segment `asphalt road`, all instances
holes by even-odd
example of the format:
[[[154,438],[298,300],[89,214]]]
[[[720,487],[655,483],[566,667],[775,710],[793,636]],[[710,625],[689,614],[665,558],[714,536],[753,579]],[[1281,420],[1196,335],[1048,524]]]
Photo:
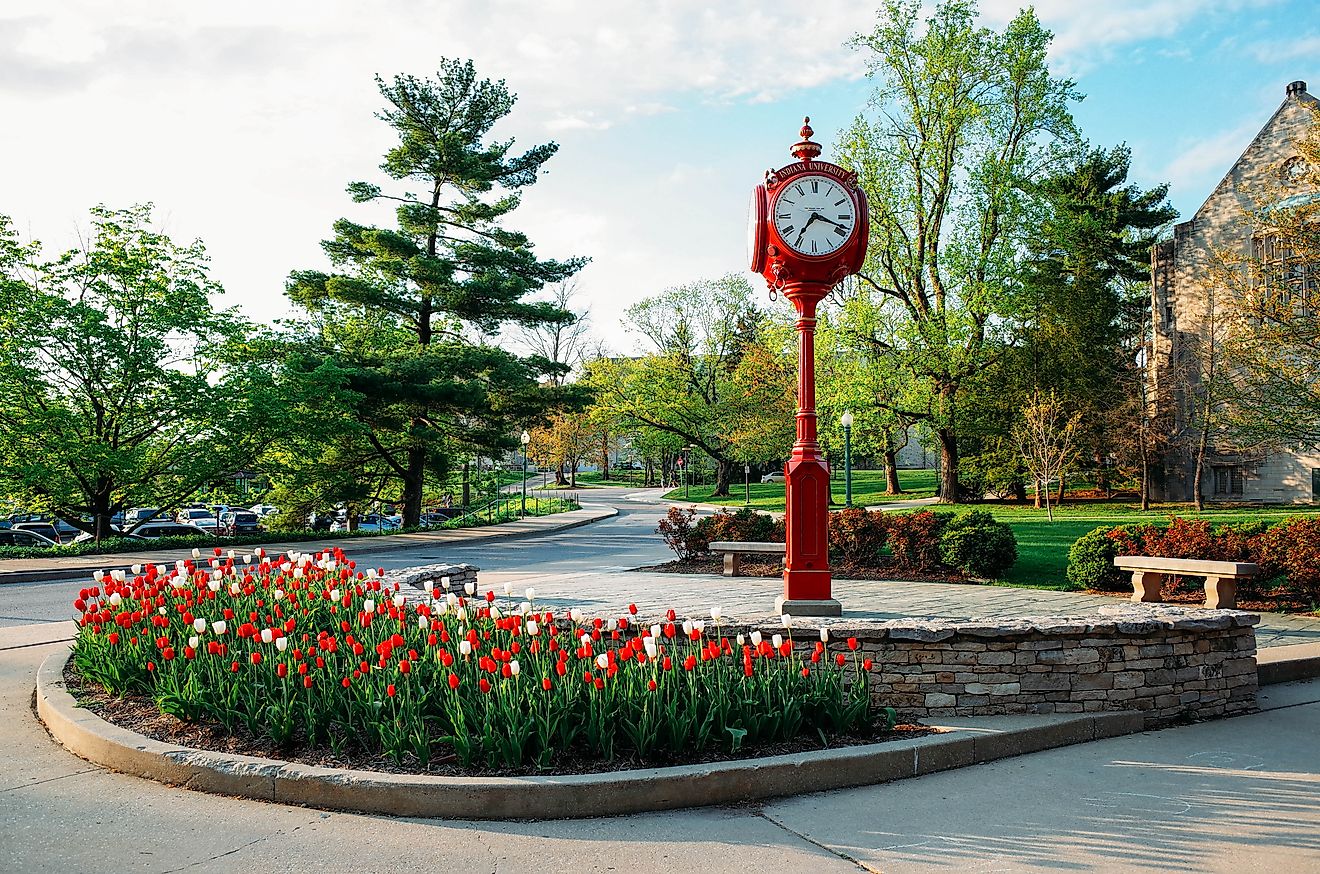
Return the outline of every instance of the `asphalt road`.
[[[440,562],[471,563],[485,571],[526,571],[549,574],[622,570],[659,563],[673,557],[654,529],[663,512],[662,506],[627,500],[632,489],[595,489],[581,492],[581,499],[589,504],[605,504],[620,509],[616,517],[582,527],[545,535],[514,538],[496,538],[464,544],[434,544],[374,551],[356,546],[349,555],[361,563],[388,569]],[[71,603],[83,581],[57,581],[6,584],[0,587],[0,627],[65,620],[72,614]]]

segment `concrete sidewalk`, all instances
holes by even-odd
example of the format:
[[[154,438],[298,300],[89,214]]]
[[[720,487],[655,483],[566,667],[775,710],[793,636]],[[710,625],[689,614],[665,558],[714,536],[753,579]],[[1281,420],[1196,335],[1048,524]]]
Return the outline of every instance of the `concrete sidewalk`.
[[[515,538],[551,533],[578,527],[618,515],[617,508],[587,503],[581,509],[545,516],[537,516],[489,526],[388,535],[348,537],[237,546],[228,546],[219,539],[215,545],[243,554],[260,547],[271,553],[280,553],[291,550],[308,552],[337,546],[348,552],[363,554],[380,552],[396,548],[467,543],[498,538]],[[0,560],[0,584],[42,580],[75,579],[101,569],[127,568],[134,564],[160,563],[173,564],[176,560],[191,558],[193,548],[185,548],[87,556]]]
[[[34,669],[54,646],[13,647],[12,629],[0,630],[0,715],[6,727],[6,743],[0,746],[0,820],[5,823],[0,869],[29,872],[104,871],[301,871],[333,872],[462,870],[623,871],[665,869],[722,872],[757,870],[925,872],[1069,870],[1079,872],[1315,872],[1320,854],[1320,768],[1313,753],[1320,717],[1320,682],[1300,683],[1264,689],[1260,714],[1102,741],[876,786],[777,800],[766,804],[678,811],[576,821],[492,823],[394,818],[336,813],[208,795],[119,775],[75,758],[51,740],[30,710]]]

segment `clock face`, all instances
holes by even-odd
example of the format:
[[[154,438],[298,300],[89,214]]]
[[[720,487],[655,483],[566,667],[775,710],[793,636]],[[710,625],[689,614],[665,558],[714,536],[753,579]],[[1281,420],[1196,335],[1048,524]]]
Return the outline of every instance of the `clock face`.
[[[857,212],[852,198],[838,181],[827,176],[811,174],[798,177],[781,187],[773,207],[773,222],[784,243],[798,253],[808,256],[825,256],[836,251],[852,238],[857,225]]]

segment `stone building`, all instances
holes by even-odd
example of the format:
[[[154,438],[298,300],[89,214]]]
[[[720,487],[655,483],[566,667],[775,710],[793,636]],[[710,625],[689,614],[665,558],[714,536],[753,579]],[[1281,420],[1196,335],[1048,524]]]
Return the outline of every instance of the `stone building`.
[[[1281,199],[1316,195],[1297,179],[1300,161],[1295,146],[1313,122],[1316,101],[1302,81],[1288,84],[1283,102],[1190,220],[1175,225],[1171,238],[1156,245],[1152,252],[1152,348],[1148,366],[1148,384],[1171,409],[1173,443],[1152,480],[1152,494],[1156,499],[1179,501],[1192,500],[1197,444],[1193,410],[1197,393],[1195,357],[1205,348],[1216,323],[1207,288],[1207,273],[1212,251],[1235,250],[1248,257],[1272,257],[1271,241],[1256,239],[1243,214],[1258,206],[1254,196],[1265,190],[1279,190]],[[1202,473],[1202,490],[1207,500],[1284,503],[1320,501],[1320,449],[1230,446],[1212,438]],[[1320,265],[1296,265],[1298,279],[1315,293],[1320,282]]]

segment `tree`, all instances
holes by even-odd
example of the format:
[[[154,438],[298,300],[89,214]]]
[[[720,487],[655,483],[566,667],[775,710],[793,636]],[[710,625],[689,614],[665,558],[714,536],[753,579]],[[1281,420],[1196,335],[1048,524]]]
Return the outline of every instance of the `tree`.
[[[208,275],[206,253],[200,241],[183,246],[150,229],[150,205],[120,210],[93,208],[91,233],[84,247],[42,264],[37,245],[20,246],[9,219],[0,216],[0,396],[0,487],[32,505],[43,507],[100,539],[111,534],[111,516],[129,506],[171,508],[201,487],[249,464],[287,423],[276,382],[262,364],[242,359],[249,326],[233,311],[215,309],[210,299],[222,291]]]
[[[443,59],[435,80],[399,75],[390,82],[376,80],[387,107],[378,115],[399,137],[379,167],[390,181],[401,184],[396,192],[366,181],[347,186],[354,202],[394,204],[396,226],[383,228],[341,219],[334,224],[335,237],[322,244],[337,272],[296,271],[289,278],[287,295],[313,315],[322,361],[333,360],[353,401],[351,411],[365,438],[398,486],[404,525],[418,524],[427,473],[443,474],[448,466],[445,449],[456,444],[501,449],[513,448],[517,423],[538,421],[559,406],[580,402],[578,393],[553,382],[567,367],[537,355],[521,357],[501,347],[473,340],[474,332],[492,333],[501,327],[570,324],[575,317],[554,303],[524,300],[547,284],[564,282],[583,265],[583,259],[539,260],[525,234],[503,228],[500,222],[520,204],[520,190],[532,184],[558,147],[551,142],[515,155],[512,140],[488,141],[491,126],[511,112],[515,99],[503,82],[477,78],[472,62]]]
[[[1018,14],[1001,33],[975,27],[976,5],[972,0],[943,0],[918,34],[918,0],[886,0],[873,32],[856,37],[853,44],[868,55],[869,75],[879,82],[872,101],[877,117],[859,116],[842,139],[842,161],[857,172],[871,204],[871,241],[862,280],[879,314],[869,345],[917,388],[912,406],[885,405],[911,420],[927,421],[941,449],[941,498],[958,501],[959,419],[960,392],[969,378],[992,363],[1015,314],[1018,256],[1030,232],[1036,199],[1026,181],[1049,172],[1078,140],[1067,104],[1078,97],[1070,80],[1050,77],[1044,58],[1051,38],[1029,9]]]
[[[1035,483],[1037,495],[1043,495],[1048,518],[1052,523],[1053,515],[1049,492],[1050,483],[1064,478],[1067,468],[1073,459],[1081,417],[1080,411],[1068,416],[1055,393],[1036,391],[1022,411],[1022,417],[1015,430],[1020,452]]]
[[[630,428],[659,432],[673,436],[665,445],[671,454],[687,443],[701,450],[716,462],[715,496],[726,496],[739,455],[735,435],[738,411],[747,409],[749,385],[736,383],[735,375],[740,361],[757,338],[762,317],[752,304],[752,288],[743,276],[734,275],[673,287],[628,308],[624,326],[642,337],[650,352],[635,359],[601,360],[592,372],[599,404],[613,417]]]
[[[556,485],[577,488],[576,476],[582,461],[596,446],[598,436],[592,429],[589,414],[581,411],[558,413],[551,418],[548,424],[530,430],[529,452],[531,457],[538,465],[556,468]]]

